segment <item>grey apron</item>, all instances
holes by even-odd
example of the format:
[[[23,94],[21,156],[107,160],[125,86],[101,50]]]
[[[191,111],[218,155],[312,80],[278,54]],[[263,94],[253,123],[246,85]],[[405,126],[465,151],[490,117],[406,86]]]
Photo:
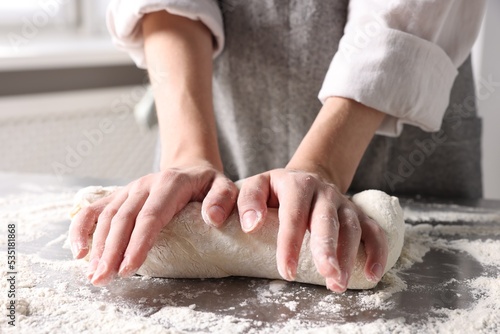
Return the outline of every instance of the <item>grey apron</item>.
[[[222,0],[220,4],[223,12],[226,38],[225,49],[214,63],[214,104],[219,135],[219,142],[226,173],[233,180],[244,178],[264,171],[285,166],[290,159],[321,108],[317,96],[332,58],[336,51],[346,23],[348,0],[264,0],[260,1]],[[442,132],[428,133],[407,125],[399,138],[375,136],[363,158],[351,186],[350,191],[358,191],[371,188],[380,189],[392,194],[474,198],[482,197],[480,154],[481,122],[476,113],[470,58],[461,67],[453,88],[450,104],[443,123]]]

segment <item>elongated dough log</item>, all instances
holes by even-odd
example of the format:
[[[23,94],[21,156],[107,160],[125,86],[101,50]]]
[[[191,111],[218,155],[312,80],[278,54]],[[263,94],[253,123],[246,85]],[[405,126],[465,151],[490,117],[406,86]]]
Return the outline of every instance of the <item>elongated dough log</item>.
[[[217,278],[231,276],[242,276],[281,279],[277,269],[276,258],[276,244],[278,228],[278,215],[276,209],[269,209],[265,225],[258,231],[251,234],[243,233],[236,210],[232,213],[223,228],[218,229],[205,224],[201,215],[201,203],[194,202],[188,204],[167,226],[163,228],[145,262],[139,270],[138,274],[156,277],[175,278]],[[384,273],[388,271],[396,262],[400,255],[404,239],[404,222],[402,210],[397,199],[377,190],[367,190],[353,196],[352,201],[370,217],[379,223],[386,233],[389,246],[388,260]],[[325,280],[316,270],[309,247],[310,236],[307,231],[301,249],[296,281],[310,284],[325,285]],[[93,186],[80,190],[75,197],[75,204],[71,213],[72,217],[82,208],[101,198],[110,194],[118,188]],[[349,289],[372,289],[376,284],[367,280],[364,275],[364,265],[366,257],[363,245],[361,243],[357,256],[355,267],[348,286]]]

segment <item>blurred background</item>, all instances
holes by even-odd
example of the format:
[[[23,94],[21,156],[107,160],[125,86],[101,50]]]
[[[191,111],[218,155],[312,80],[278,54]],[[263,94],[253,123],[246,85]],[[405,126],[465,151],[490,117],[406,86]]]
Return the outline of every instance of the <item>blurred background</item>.
[[[104,21],[108,0],[24,0],[15,2],[1,1],[0,7],[0,171],[49,173],[61,176],[80,176],[106,178],[132,179],[151,172],[157,138],[156,129],[150,129],[136,120],[133,113],[135,105],[142,99],[148,79],[145,71],[137,69],[128,56],[113,47]]]
[[[4,1],[0,3],[0,172],[29,172],[67,176],[130,179],[149,173],[152,169],[158,130],[142,117],[140,104],[148,83],[146,72],[136,68],[127,55],[112,46],[105,24],[107,0],[24,0],[12,2]],[[486,198],[500,199],[500,65],[500,44],[498,38],[500,27],[500,1],[488,0],[487,12],[481,32],[473,51],[473,58],[477,87],[483,87],[476,101],[484,123],[483,146],[484,194]]]

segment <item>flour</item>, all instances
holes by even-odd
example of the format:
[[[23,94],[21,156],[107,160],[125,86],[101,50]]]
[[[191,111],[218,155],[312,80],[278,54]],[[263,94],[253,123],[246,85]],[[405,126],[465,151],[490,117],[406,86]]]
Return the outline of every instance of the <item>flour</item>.
[[[479,240],[471,241],[464,239],[460,239],[448,243],[449,247],[453,249],[468,253],[478,260],[482,264],[486,266],[493,266],[500,267],[500,241],[488,239],[483,241]]]
[[[276,242],[279,226],[278,209],[269,209],[266,215],[266,220],[261,229],[249,235],[242,230],[237,211],[231,213],[222,227],[214,228],[206,224],[201,213],[201,203],[193,202],[187,204],[159,233],[153,246],[150,250],[147,257],[137,273],[166,278],[219,278],[231,276],[240,276],[281,279],[276,263]],[[352,196],[352,200],[362,212],[377,222],[386,236],[388,255],[383,274],[390,270],[399,258],[404,240],[404,217],[398,199],[378,190],[366,190]],[[318,273],[311,251],[312,235],[306,231],[301,247],[294,281],[320,285],[326,285],[325,278]],[[75,217],[79,211],[104,197],[112,195],[119,187],[90,186],[82,189],[76,194],[73,208],[70,213],[71,217]],[[364,245],[360,244],[347,287],[349,289],[371,289],[378,283],[367,279],[364,272],[366,260]]]
[[[463,333],[498,333],[500,329],[500,308],[499,304],[500,294],[500,289],[499,276],[495,277],[482,277],[465,282],[480,299],[473,308],[466,310],[454,310],[442,309],[438,312],[444,317],[432,319],[427,324],[423,324],[418,328],[423,332],[442,332],[459,331]]]
[[[494,222],[500,222],[500,211],[493,212],[490,210],[465,207],[457,205],[431,204],[423,205],[417,209],[409,207],[404,208],[406,221],[417,222],[448,221],[455,221],[479,223],[487,221]],[[425,211],[421,211],[422,207]]]
[[[53,223],[62,222],[67,223],[68,217],[68,207],[71,206],[75,192],[66,189],[56,192],[47,192],[25,193],[21,195],[12,195],[0,198],[0,221],[3,223],[0,227],[0,232],[4,235],[7,223],[15,223],[19,225],[17,240],[19,242],[29,242],[51,234],[54,229]],[[0,241],[0,246],[5,247],[7,238],[2,238]],[[51,222],[51,224],[46,223]]]
[[[285,288],[287,283],[285,281],[279,280],[273,280],[269,282],[269,290],[273,293],[277,293],[284,289]]]
[[[236,279],[230,284],[225,280],[197,280],[190,283],[146,277],[134,277],[124,280],[118,280],[106,288],[97,288],[88,283],[83,274],[87,265],[83,262],[71,260],[70,251],[62,248],[69,222],[67,216],[74,194],[70,189],[43,190],[26,187],[26,193],[0,198],[0,235],[5,235],[6,222],[16,222],[20,249],[18,253],[17,310],[17,326],[15,330],[7,326],[6,317],[0,317],[0,332],[5,333],[188,333],[192,332],[253,333],[384,333],[391,332],[406,333],[431,332],[498,333],[500,329],[500,227],[482,223],[480,213],[458,208],[459,212],[445,214],[463,222],[474,220],[477,224],[454,225],[445,223],[443,206],[434,216],[428,210],[425,215],[408,209],[411,221],[425,221],[430,224],[406,224],[405,241],[400,259],[376,289],[336,295],[316,286],[278,281]],[[484,271],[477,277],[449,277],[437,286],[430,286],[424,282],[417,284],[408,284],[408,276],[417,274],[436,252],[467,257]],[[416,296],[430,291],[440,298],[429,307],[425,316],[414,320],[398,315],[398,301],[402,294],[412,293]],[[472,301],[464,307],[448,308],[446,302],[470,295]],[[6,271],[0,272],[0,291],[7,290]],[[4,238],[0,242],[0,257],[6,259]],[[2,295],[0,307],[5,310],[7,302]],[[491,222],[495,222],[495,213],[486,213]]]

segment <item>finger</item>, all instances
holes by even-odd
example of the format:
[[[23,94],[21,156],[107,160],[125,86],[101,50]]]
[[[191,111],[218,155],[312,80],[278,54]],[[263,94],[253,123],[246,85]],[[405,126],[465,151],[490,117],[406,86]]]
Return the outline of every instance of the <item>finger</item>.
[[[69,231],[72,254],[75,259],[80,259],[86,256],[89,250],[88,239],[94,230],[99,216],[106,205],[114,198],[112,194],[93,203],[89,206],[82,209],[78,213],[72,220]]]
[[[281,276],[287,280],[294,280],[296,275],[300,251],[304,235],[307,229],[312,198],[314,194],[313,191],[314,187],[311,183],[311,177],[308,176],[304,178],[297,179],[297,176],[293,176],[288,184],[275,188],[278,189],[279,208],[278,213],[280,223],[277,238],[277,254],[278,270]]]
[[[267,213],[267,202],[270,190],[269,187],[269,174],[262,174],[246,179],[241,188],[238,198],[238,208],[242,230],[248,233],[258,230],[262,225],[265,220],[265,217]]]
[[[238,195],[238,190],[235,184],[230,180],[222,176],[218,176],[214,181],[202,204],[202,216],[206,224],[218,227],[224,223],[232,211]]]
[[[361,239],[363,240],[365,250],[367,258],[364,270],[367,279],[373,282],[379,282],[383,275],[387,263],[388,251],[388,244],[385,232],[378,223],[366,216],[361,219],[360,223],[362,231]]]
[[[338,256],[340,269],[341,271],[339,276],[336,280],[330,279],[326,283],[331,285],[331,289],[336,292],[344,292],[347,288],[348,281],[353,270],[361,238],[361,231],[357,213],[354,208],[345,205],[340,207],[338,211],[339,223],[340,222]]]
[[[152,247],[160,231],[173,217],[178,212],[185,207],[191,198],[192,190],[189,186],[186,179],[173,174],[169,181],[161,182],[162,187],[157,187],[153,189],[137,216],[135,226],[133,230],[121,264],[118,272],[121,277],[127,277],[133,274],[138,270],[145,260],[149,251]]]
[[[339,225],[335,200],[332,195],[324,194],[320,194],[313,203],[313,207],[311,216],[310,231],[311,231],[310,244],[311,251],[316,268],[321,275],[326,278],[332,278],[337,281],[340,275],[340,266],[337,258],[339,230]]]
[[[120,191],[103,210],[99,216],[95,231],[93,235],[92,246],[90,257],[90,261],[87,272],[88,279],[91,280],[95,271],[96,271],[102,252],[104,251],[105,243],[109,230],[111,221],[121,206],[128,196],[128,191],[125,189]]]
[[[92,278],[92,284],[99,286],[103,286],[110,282],[118,271],[120,265],[123,259],[123,255],[129,242],[135,223],[136,217],[143,206],[149,194],[147,190],[142,189],[129,192],[128,197],[120,207],[117,212],[111,220],[109,232],[105,242],[105,248],[100,258],[98,266]]]

